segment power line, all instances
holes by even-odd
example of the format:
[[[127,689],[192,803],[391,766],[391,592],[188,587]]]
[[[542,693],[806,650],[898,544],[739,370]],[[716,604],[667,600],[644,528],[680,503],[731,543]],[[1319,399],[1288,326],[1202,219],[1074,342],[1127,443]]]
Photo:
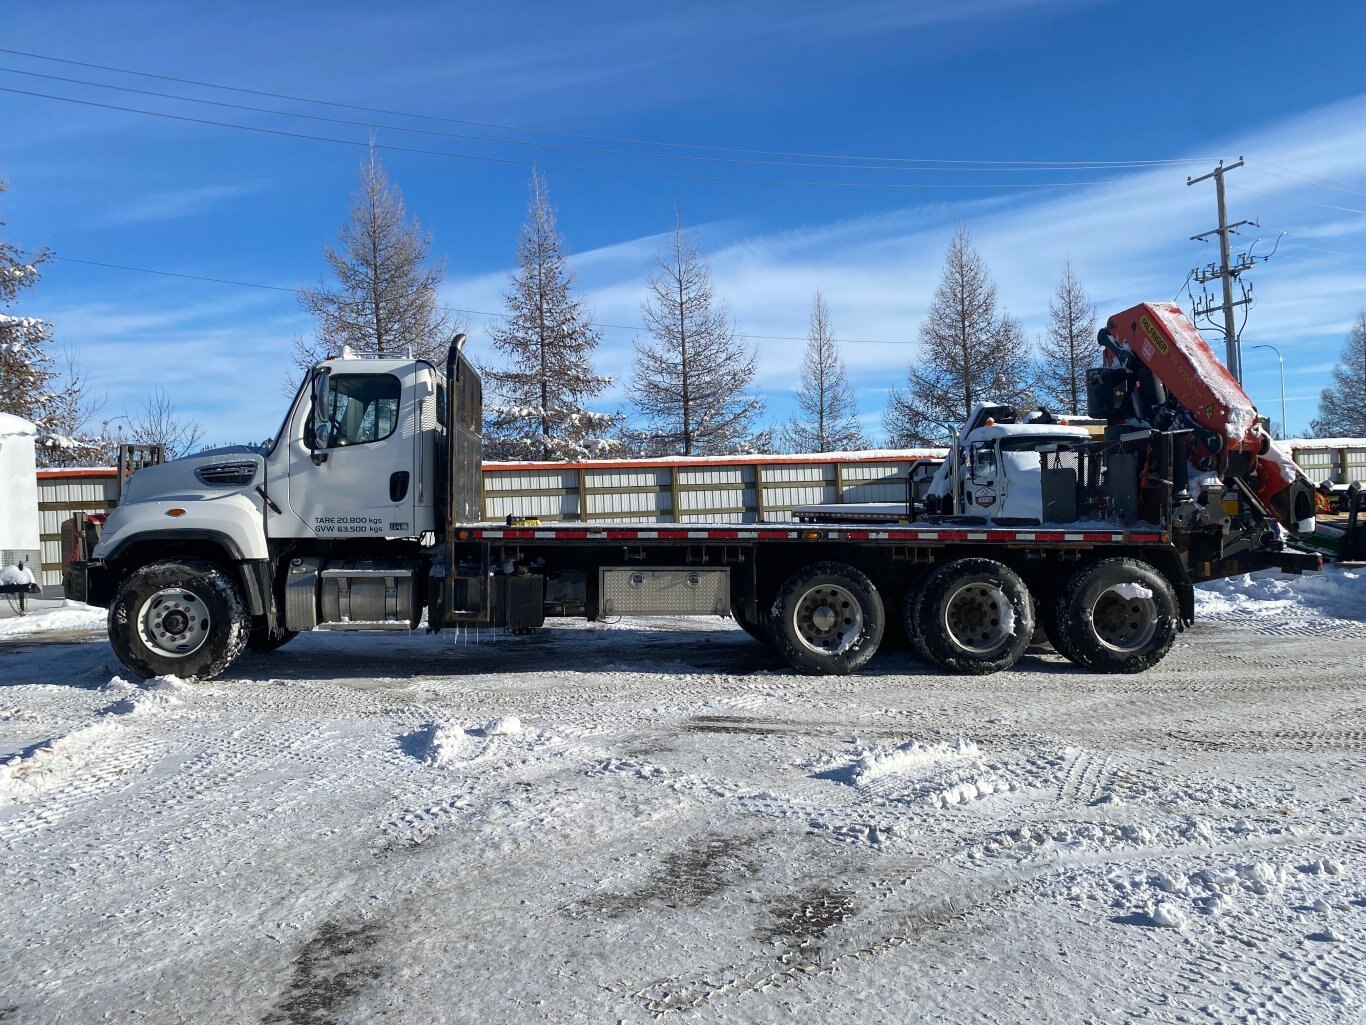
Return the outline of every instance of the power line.
[[[375,114],[412,118],[473,127],[626,145],[789,158],[841,160],[863,160],[894,163],[918,163],[954,166],[1079,169],[1084,168],[1161,166],[1205,162],[1210,158],[1201,157],[1110,161],[1035,161],[916,158],[763,150],[644,140],[612,136],[603,136],[550,129],[535,129],[512,125],[461,119],[345,103],[183,78],[163,74],[75,60],[1,47],[0,53],[40,60],[199,87]]]
[[[509,139],[324,116],[200,98],[5,67],[0,67],[0,72],[88,87],[286,118],[293,118],[323,123],[484,143],[555,149],[596,155],[761,166],[812,168],[850,171],[987,173],[1051,173],[1062,170],[1109,170],[1149,166],[1146,162],[1122,163],[1075,163],[1065,168],[1038,166],[979,166],[947,168],[943,166],[872,164],[823,163],[625,150],[531,140]]]
[[[394,152],[469,160],[481,162],[633,177],[641,177],[713,183],[908,191],[921,190],[1002,190],[1080,187],[1117,184],[1118,179],[1037,183],[960,183],[956,184],[817,181],[788,179],[730,178],[632,169],[561,164],[376,143],[336,138],[274,128],[238,124],[31,91],[0,86],[2,92],[201,125],[217,127],[281,137]]]
[[[64,256],[52,256],[52,260],[103,268],[220,284],[282,292],[297,295],[297,289],[282,286],[173,271],[163,270]],[[506,314],[465,308],[438,306],[437,311],[496,319],[502,318]],[[881,339],[837,339],[842,344],[904,345],[906,342]],[[807,341],[806,336],[777,336],[742,333],[745,338],[756,340],[791,341]],[[643,325],[624,325],[594,321],[595,327],[644,333],[648,329]]]
[[[1316,202],[1291,195],[1280,195],[1247,188],[1243,186],[1231,186],[1230,189],[1268,198],[1282,200],[1320,208],[1357,214],[1366,215],[1366,210]]]
[[[1287,180],[1319,185],[1325,188],[1366,197],[1366,188],[1355,186],[1329,178],[1313,175],[1267,161],[1258,161],[1248,169]],[[1268,167],[1276,168],[1283,173],[1267,170]]]

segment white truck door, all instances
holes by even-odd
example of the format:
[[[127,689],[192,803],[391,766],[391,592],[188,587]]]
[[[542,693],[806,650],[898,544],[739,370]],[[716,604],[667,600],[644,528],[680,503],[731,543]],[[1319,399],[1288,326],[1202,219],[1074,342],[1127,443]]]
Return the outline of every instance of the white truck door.
[[[1000,515],[1001,486],[1003,482],[998,463],[995,441],[977,441],[969,444],[968,461],[964,478],[964,514],[991,518]]]
[[[371,367],[362,372],[350,372],[345,363],[333,365],[323,403],[313,407],[301,439],[290,442],[289,505],[306,527],[318,538],[363,538],[404,537],[416,535],[415,508],[419,432],[416,378],[412,365],[385,373]]]

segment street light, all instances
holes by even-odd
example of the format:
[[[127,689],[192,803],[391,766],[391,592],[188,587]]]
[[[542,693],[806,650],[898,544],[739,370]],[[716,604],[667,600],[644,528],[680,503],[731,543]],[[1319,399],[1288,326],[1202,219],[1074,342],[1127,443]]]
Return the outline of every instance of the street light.
[[[1284,366],[1283,356],[1276,346],[1268,344],[1260,344],[1249,347],[1250,350],[1259,349],[1270,349],[1276,353],[1280,366],[1280,381],[1282,416],[1281,429],[1282,427],[1282,441],[1289,430],[1286,415],[1286,408]]]

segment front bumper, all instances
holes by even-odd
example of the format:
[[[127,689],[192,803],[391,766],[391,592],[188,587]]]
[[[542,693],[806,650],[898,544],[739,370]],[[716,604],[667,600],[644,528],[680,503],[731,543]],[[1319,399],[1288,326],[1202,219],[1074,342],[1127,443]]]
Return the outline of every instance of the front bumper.
[[[97,607],[107,608],[113,597],[113,581],[107,566],[101,561],[77,561],[70,564],[63,577],[63,590],[66,598]]]

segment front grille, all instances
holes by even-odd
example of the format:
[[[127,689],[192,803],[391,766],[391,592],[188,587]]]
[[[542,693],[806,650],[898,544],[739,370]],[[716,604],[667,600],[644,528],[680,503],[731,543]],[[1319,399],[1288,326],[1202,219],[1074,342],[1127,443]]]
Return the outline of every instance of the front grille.
[[[220,487],[242,487],[250,484],[255,477],[257,464],[250,462],[228,463],[196,468],[195,474],[198,480],[207,486]]]

